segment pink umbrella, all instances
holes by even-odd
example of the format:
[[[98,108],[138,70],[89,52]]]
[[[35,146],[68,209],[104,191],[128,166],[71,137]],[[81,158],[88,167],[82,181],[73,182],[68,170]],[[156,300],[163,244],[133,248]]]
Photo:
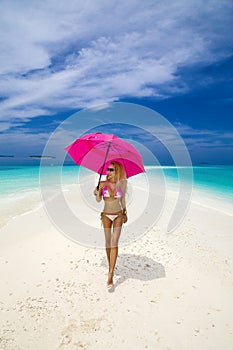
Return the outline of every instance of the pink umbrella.
[[[106,173],[108,165],[111,161],[117,161],[121,163],[126,173],[127,178],[145,171],[141,156],[136,149],[132,145],[120,138],[112,134],[105,134],[98,132],[89,134],[80,137],[65,149],[75,162],[77,164],[85,167],[100,174],[98,185],[100,184],[101,175]]]

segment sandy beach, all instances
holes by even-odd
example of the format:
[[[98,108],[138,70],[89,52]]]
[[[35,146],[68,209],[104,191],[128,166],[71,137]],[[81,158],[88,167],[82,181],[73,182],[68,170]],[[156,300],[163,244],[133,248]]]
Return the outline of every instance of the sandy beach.
[[[231,350],[233,346],[233,288],[232,281],[233,261],[232,257],[233,245],[233,217],[228,213],[200,203],[201,198],[198,203],[193,201],[180,227],[171,234],[165,232],[169,214],[169,205],[149,232],[135,242],[120,248],[115,275],[115,288],[110,292],[106,289],[107,271],[107,264],[104,250],[85,247],[74,242],[63,235],[53,226],[43,207],[15,218],[2,228],[0,234],[0,273],[1,277],[0,320],[0,350],[24,350],[29,349],[46,350],[65,349],[69,350],[86,349],[100,350],[105,349],[123,350],[129,349],[214,350]]]

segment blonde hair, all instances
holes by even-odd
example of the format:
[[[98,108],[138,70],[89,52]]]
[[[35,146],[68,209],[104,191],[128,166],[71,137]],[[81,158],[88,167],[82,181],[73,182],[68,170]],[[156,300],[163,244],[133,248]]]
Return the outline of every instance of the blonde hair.
[[[109,164],[112,165],[113,165],[115,169],[115,175],[116,183],[118,184],[121,180],[125,180],[126,178],[126,174],[124,169],[121,163],[116,161],[113,161]]]

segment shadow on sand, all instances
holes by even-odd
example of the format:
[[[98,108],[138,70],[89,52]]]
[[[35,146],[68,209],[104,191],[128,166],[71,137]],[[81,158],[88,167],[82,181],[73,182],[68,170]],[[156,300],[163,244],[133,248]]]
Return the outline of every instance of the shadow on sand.
[[[116,280],[114,286],[115,288],[128,279],[137,279],[143,281],[148,281],[159,278],[164,278],[166,275],[164,266],[161,264],[156,262],[152,259],[144,256],[132,254],[120,254],[117,259],[117,264],[115,270],[115,275],[121,277]],[[106,258],[103,258],[101,265],[107,268]]]

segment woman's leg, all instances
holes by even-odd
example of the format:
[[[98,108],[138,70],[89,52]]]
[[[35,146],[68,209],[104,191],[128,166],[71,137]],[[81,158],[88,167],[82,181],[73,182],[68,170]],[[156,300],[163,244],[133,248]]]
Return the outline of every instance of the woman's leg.
[[[103,215],[102,217],[102,221],[104,229],[105,236],[106,252],[108,262],[108,266],[110,267],[110,263],[111,245],[111,233],[112,221],[110,219]]]
[[[113,233],[111,239],[111,250],[110,257],[109,276],[109,283],[112,284],[113,282],[113,277],[114,269],[115,267],[118,254],[118,244],[121,232],[123,222],[122,217],[123,216],[120,216],[116,218],[113,223]]]

